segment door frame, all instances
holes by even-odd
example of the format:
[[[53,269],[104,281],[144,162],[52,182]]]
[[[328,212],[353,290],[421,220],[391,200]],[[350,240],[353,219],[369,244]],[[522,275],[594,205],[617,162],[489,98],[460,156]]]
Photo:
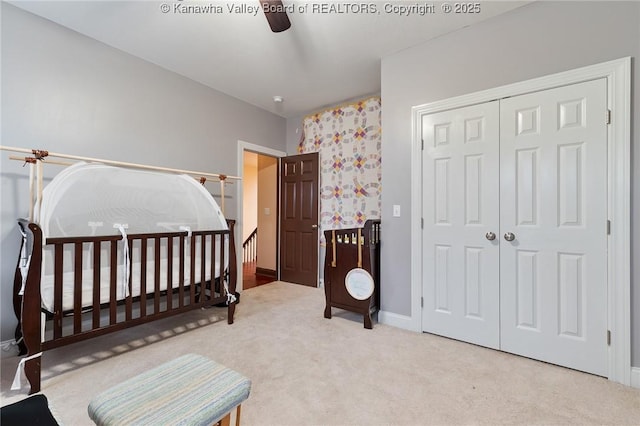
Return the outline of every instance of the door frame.
[[[246,151],[278,158],[278,188],[279,186],[279,158],[287,156],[286,152],[273,149],[247,142],[238,139],[237,152],[237,164],[238,176],[244,178],[244,152]],[[237,235],[243,236],[243,191],[242,179],[238,180],[237,199],[237,218],[235,227]],[[236,289],[240,292],[243,290],[243,280],[242,273],[238,274]],[[243,255],[242,250],[236,249],[236,260],[238,265],[242,265],[243,261]],[[276,278],[279,279],[280,272],[278,259],[276,259]],[[276,256],[278,256],[279,250],[279,239],[276,243]],[[241,238],[236,238],[236,241],[241,241]],[[240,271],[242,271],[240,266]],[[278,201],[279,204],[279,196]]]
[[[411,249],[413,254],[411,262],[411,321],[413,330],[422,332],[422,248],[422,230],[421,226],[422,210],[422,175],[421,164],[422,156],[421,119],[423,115],[454,109],[532,92],[540,91],[601,78],[607,78],[607,106],[611,113],[611,122],[607,129],[608,139],[607,187],[608,195],[608,218],[611,222],[610,234],[607,243],[608,255],[607,278],[608,282],[607,327],[612,337],[608,350],[608,380],[631,386],[631,250],[631,179],[630,175],[631,159],[631,57],[619,59],[503,86],[413,107],[412,111],[411,216]]]

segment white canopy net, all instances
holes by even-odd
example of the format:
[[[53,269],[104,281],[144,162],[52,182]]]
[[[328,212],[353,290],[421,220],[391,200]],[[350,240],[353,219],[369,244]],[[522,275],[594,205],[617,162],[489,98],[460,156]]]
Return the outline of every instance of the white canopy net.
[[[152,263],[142,264],[142,251],[138,240],[130,248],[126,235],[174,232],[215,231],[228,230],[226,221],[217,203],[205,187],[189,176],[120,168],[97,163],[76,163],[58,174],[43,190],[41,207],[36,219],[42,230],[44,239],[56,237],[80,237],[122,235],[117,252],[118,299],[149,291],[149,286],[138,279],[142,270],[146,270],[146,283],[155,283],[155,271]],[[159,279],[162,291],[178,284],[179,277],[179,239],[174,239],[170,260],[167,239],[160,239],[161,266]],[[53,273],[53,246],[43,246],[43,260],[41,290],[43,307],[52,312],[54,292]],[[63,309],[70,309],[73,305],[74,256],[73,247],[65,245],[63,276]],[[83,305],[90,305],[92,298],[93,244],[84,243],[82,257]],[[101,301],[108,302],[109,268],[110,253],[108,244],[101,244],[100,283],[106,288],[101,291]],[[187,238],[184,250],[185,262],[185,285],[190,284],[190,238]],[[214,237],[196,239],[195,253],[199,253],[203,243],[207,253],[211,253]],[[210,275],[200,276],[201,267],[199,254],[194,261],[195,281],[201,282],[213,279]],[[217,249],[214,268],[210,264],[212,259],[207,259],[206,271],[220,271],[220,249]],[[151,241],[147,248],[147,259],[152,259],[155,248]],[[229,246],[225,245],[225,269],[229,266]],[[227,283],[222,279],[228,298],[236,299],[228,293]],[[167,276],[167,270],[172,270],[172,277]]]
[[[40,214],[36,219],[42,229],[44,238],[117,234],[119,226],[123,225],[128,233],[176,232],[187,229],[193,230],[228,230],[225,219],[217,203],[204,187],[191,177],[184,175],[167,174],[122,168],[93,163],[76,163],[58,174],[44,189]]]

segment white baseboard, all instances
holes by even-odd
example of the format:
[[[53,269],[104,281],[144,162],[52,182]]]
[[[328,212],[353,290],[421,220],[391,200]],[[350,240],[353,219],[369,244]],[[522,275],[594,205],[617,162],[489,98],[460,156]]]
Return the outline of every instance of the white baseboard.
[[[17,356],[19,351],[18,352],[18,348],[15,344],[15,339],[11,339],[9,340],[0,342],[0,358],[4,358]]]
[[[414,323],[411,317],[390,312],[381,310],[378,313],[378,322],[384,324],[412,331],[420,331],[415,329]]]
[[[631,370],[631,385],[632,387],[640,389],[640,367],[632,367]]]

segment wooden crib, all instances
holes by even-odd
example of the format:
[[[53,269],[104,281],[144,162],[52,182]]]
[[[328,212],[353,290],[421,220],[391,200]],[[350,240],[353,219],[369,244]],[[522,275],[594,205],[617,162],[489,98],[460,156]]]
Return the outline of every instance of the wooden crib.
[[[326,302],[324,313],[324,318],[332,318],[332,307],[343,309],[362,314],[364,318],[364,328],[372,329],[372,320],[371,315],[378,310],[380,298],[380,220],[367,220],[362,228],[353,228],[337,230],[325,230],[325,237],[327,244],[324,271],[324,283]],[[374,285],[370,295],[365,294],[360,297],[348,288],[346,284],[350,273],[365,271],[373,280]]]
[[[129,247],[139,247],[139,265],[129,264],[130,273],[136,269],[139,273],[131,273],[127,295],[123,297],[117,293],[119,268],[122,269],[120,235],[82,237],[48,238],[44,240],[39,224],[31,223],[24,227],[26,232],[31,233],[33,249],[24,287],[20,268],[23,260],[19,260],[14,282],[14,310],[19,322],[15,333],[22,355],[27,354],[24,362],[25,374],[31,386],[30,394],[40,391],[41,361],[39,354],[43,351],[203,307],[223,304],[228,305],[228,324],[234,323],[237,270],[233,220],[227,220],[228,230],[134,234],[127,235]],[[45,309],[41,292],[44,250],[53,250],[53,308]],[[95,247],[87,265],[86,250],[87,245]],[[71,290],[72,308],[62,295]],[[72,256],[64,255],[65,251],[72,252]],[[105,290],[104,275],[108,277]],[[106,248],[109,256],[102,256]],[[93,272],[87,274],[87,266]],[[69,269],[73,277],[69,281]],[[166,282],[161,285],[161,276]],[[64,264],[70,259],[71,265]]]

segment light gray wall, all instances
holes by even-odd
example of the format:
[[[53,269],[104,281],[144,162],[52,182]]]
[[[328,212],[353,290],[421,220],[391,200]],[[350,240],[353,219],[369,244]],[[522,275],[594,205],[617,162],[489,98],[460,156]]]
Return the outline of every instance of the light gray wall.
[[[305,115],[287,118],[286,123],[286,151],[288,155],[295,155],[298,153],[297,149],[299,144],[303,129],[303,120]]]
[[[237,141],[241,140],[282,151],[286,149],[286,120],[280,117],[206,87],[200,84],[2,2],[2,87],[2,145],[45,149],[49,151],[163,166],[237,175]],[[0,163],[1,190],[0,223],[0,305],[1,337],[3,341],[12,338],[15,324],[12,307],[12,286],[19,245],[19,236],[15,220],[28,214],[28,168],[23,168],[21,163],[8,160],[8,153],[2,151]],[[228,185],[227,217],[236,218],[236,185]],[[48,179],[60,171],[59,167],[51,165],[44,168]],[[206,187],[214,194],[219,194],[219,185],[213,182]]]
[[[382,193],[381,303],[383,310],[407,316],[411,315],[411,288],[410,259],[418,253],[411,253],[410,241],[411,145],[411,107],[418,105],[628,56],[634,57],[633,85],[632,160],[632,260],[632,355],[633,365],[640,366],[640,139],[640,122],[638,115],[640,104],[640,72],[636,63],[640,53],[640,2],[537,2],[508,13],[385,58],[382,62],[382,101],[383,109],[382,178],[384,189]],[[402,205],[403,218],[392,218],[392,204]]]

